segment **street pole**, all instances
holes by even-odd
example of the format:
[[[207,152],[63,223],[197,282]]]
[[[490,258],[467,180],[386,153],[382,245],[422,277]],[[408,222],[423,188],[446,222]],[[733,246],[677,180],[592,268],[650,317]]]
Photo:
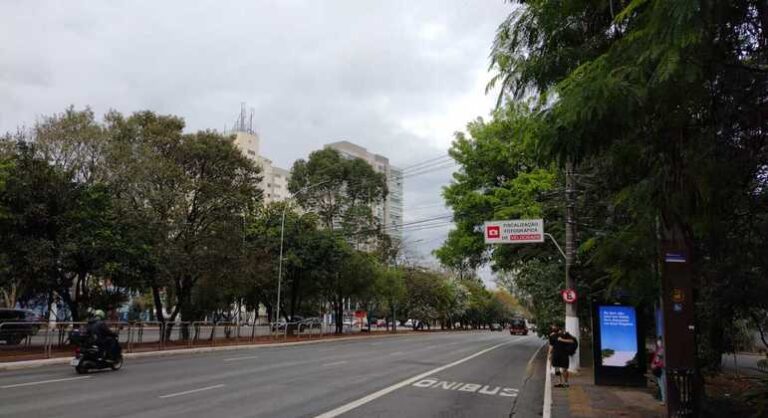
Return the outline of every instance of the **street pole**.
[[[286,200],[283,209],[281,219],[280,247],[279,254],[278,281],[276,313],[275,323],[279,322],[280,305],[281,297],[281,288],[282,274],[283,256],[284,234],[286,213],[290,205],[290,200]],[[315,187],[328,183],[331,180],[328,180],[306,186],[295,193],[291,197],[295,196],[303,192],[305,192]],[[288,327],[287,322],[286,324],[286,330]]]
[[[277,296],[276,313],[275,323],[279,323],[279,321],[281,294],[282,267],[283,261],[283,249],[284,237],[285,217],[289,204],[287,201],[282,211],[281,224],[280,246],[279,255],[278,282]],[[287,329],[287,323],[286,326]]]
[[[575,290],[576,284],[571,272],[571,268],[573,264],[575,256],[575,235],[574,226],[575,218],[574,214],[575,208],[575,203],[573,197],[574,188],[573,181],[573,163],[570,159],[566,161],[565,170],[565,198],[566,208],[565,231],[565,276],[566,288]],[[566,303],[565,308],[565,323],[566,331],[578,340],[580,339],[578,311],[577,306],[577,300],[572,303]],[[579,351],[578,348],[576,352],[570,359],[570,370],[576,372],[580,369]]]

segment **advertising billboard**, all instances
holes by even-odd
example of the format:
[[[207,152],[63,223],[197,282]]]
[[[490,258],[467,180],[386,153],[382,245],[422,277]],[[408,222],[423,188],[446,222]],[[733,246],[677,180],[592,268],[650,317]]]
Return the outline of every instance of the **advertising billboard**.
[[[598,306],[598,318],[600,330],[600,357],[602,366],[615,367],[623,367],[630,366],[637,361],[638,349],[638,342],[637,315],[634,307],[628,306],[609,306]]]

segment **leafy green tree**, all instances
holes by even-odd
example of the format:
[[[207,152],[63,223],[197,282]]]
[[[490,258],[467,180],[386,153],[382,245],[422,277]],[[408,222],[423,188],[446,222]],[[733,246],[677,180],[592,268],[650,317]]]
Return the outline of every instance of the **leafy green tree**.
[[[592,275],[591,291],[615,287],[628,288],[638,297],[648,299],[658,282],[657,262],[658,242],[671,242],[691,250],[697,296],[698,342],[702,361],[710,367],[717,367],[727,342],[723,331],[738,317],[750,315],[750,311],[765,312],[765,303],[751,297],[759,292],[743,292],[735,289],[764,289],[765,240],[758,236],[764,228],[765,211],[766,121],[764,114],[768,79],[766,49],[766,8],[751,1],[694,1],[570,2],[568,6],[544,0],[524,3],[500,27],[493,49],[494,82],[502,84],[502,97],[515,98],[534,96],[540,104],[532,147],[540,152],[542,160],[561,164],[569,160],[598,180],[594,186],[584,182],[585,196],[596,197],[608,221],[584,239],[579,253],[581,277]]]
[[[2,250],[9,266],[5,273],[12,286],[29,296],[35,293],[47,294],[50,301],[53,291],[67,304],[74,320],[81,318],[81,307],[94,305],[90,292],[104,288],[103,279],[110,279],[112,284],[125,289],[133,285],[117,273],[119,269],[115,259],[120,250],[120,219],[116,216],[109,191],[101,184],[90,185],[74,182],[69,175],[37,156],[33,145],[19,144],[18,152],[3,191],[0,195],[0,206],[6,207],[7,215],[0,220],[5,240]]]
[[[228,254],[241,251],[243,214],[259,202],[261,194],[257,187],[260,169],[238,151],[231,139],[211,131],[183,134],[184,121],[174,117],[156,115],[151,112],[141,112],[126,118],[116,112],[107,116],[109,133],[114,145],[110,152],[112,182],[120,197],[125,203],[126,211],[131,211],[148,226],[152,226],[153,259],[163,262],[147,270],[155,273],[146,279],[153,292],[158,319],[164,320],[160,290],[166,288],[174,301],[169,320],[174,321],[179,314],[190,320],[201,316],[192,303],[193,288],[204,276],[214,276],[218,267],[231,261]]]
[[[407,289],[405,284],[403,270],[399,268],[381,266],[375,284],[375,292],[379,297],[387,317],[386,324],[388,331],[390,322],[394,325],[394,331],[396,331],[396,326],[397,314],[398,309],[406,304]]]
[[[453,296],[451,293],[453,289],[448,284],[448,278],[438,273],[430,271],[426,269],[412,267],[405,269],[405,282],[407,298],[406,307],[407,314],[409,318],[420,321],[429,328],[437,321],[444,318],[444,314],[447,310]]]
[[[296,200],[303,209],[315,213],[319,216],[324,227],[330,230],[340,230],[357,248],[361,244],[372,244],[379,234],[382,220],[375,217],[372,206],[383,201],[387,194],[386,178],[384,174],[376,172],[371,165],[361,159],[346,159],[335,149],[324,149],[310,154],[308,160],[298,159],[292,167],[289,190],[296,195]]]
[[[316,314],[321,302],[319,281],[322,275],[315,271],[315,266],[322,264],[321,255],[315,250],[318,243],[331,237],[320,231],[317,216],[311,213],[299,213],[286,207],[287,202],[276,202],[260,208],[250,220],[247,237],[249,251],[261,249],[266,252],[268,266],[266,270],[267,276],[257,280],[263,296],[263,303],[271,308],[276,298],[282,214],[286,210],[283,244],[283,268],[282,299],[289,302],[288,306],[280,306],[286,320],[300,314]],[[308,310],[307,303],[315,308]]]
[[[490,121],[479,119],[467,124],[467,134],[458,133],[449,154],[460,164],[461,170],[454,174],[454,182],[444,189],[444,198],[453,211],[457,228],[450,232],[448,239],[435,253],[441,263],[456,273],[460,283],[470,283],[475,290],[472,278],[477,267],[490,262],[492,268],[507,279],[502,285],[527,301],[535,300],[526,306],[531,314],[538,318],[551,318],[561,313],[561,304],[540,302],[557,300],[557,292],[564,285],[562,259],[556,248],[549,242],[537,245],[506,245],[490,247],[483,242],[482,225],[486,220],[540,218],[545,219],[545,229],[562,242],[562,227],[563,207],[557,198],[561,195],[562,178],[555,165],[539,159],[533,144],[538,127],[534,115],[525,104],[509,104],[497,110]],[[472,311],[474,324],[480,319],[481,308]],[[542,291],[553,292],[545,295]]]

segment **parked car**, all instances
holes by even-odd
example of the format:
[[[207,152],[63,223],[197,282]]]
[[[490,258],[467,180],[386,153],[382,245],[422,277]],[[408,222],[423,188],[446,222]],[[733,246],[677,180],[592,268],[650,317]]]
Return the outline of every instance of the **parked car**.
[[[509,330],[511,335],[528,335],[528,329],[526,323],[524,319],[515,319],[510,322]]]
[[[497,331],[501,332],[503,329],[503,328],[500,324],[496,323],[492,323],[489,328],[490,328],[491,331]]]
[[[29,310],[1,308],[0,311],[0,341],[4,341],[8,345],[16,345],[29,336],[37,334],[40,325],[33,323],[42,320],[35,312]]]
[[[297,315],[291,318],[290,322],[286,323],[285,319],[281,318],[277,323],[272,323],[272,331],[284,331],[287,325],[289,330],[287,331],[292,332],[298,328],[298,324],[304,320],[304,318]]]
[[[322,319],[318,317],[310,317],[304,319],[300,321],[303,327],[318,327],[321,323],[322,325]]]

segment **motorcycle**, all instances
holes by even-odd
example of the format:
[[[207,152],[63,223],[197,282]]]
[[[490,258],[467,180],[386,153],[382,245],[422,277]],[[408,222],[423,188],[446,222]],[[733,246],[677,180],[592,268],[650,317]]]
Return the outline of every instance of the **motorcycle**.
[[[91,337],[84,332],[77,330],[70,332],[70,342],[76,345],[75,353],[75,357],[70,361],[70,365],[73,366],[78,374],[84,374],[91,370],[98,370],[110,368],[115,371],[121,369],[123,362],[123,358],[121,348],[118,342],[114,341],[116,349],[116,354],[113,359],[108,353],[104,353],[95,343]]]

